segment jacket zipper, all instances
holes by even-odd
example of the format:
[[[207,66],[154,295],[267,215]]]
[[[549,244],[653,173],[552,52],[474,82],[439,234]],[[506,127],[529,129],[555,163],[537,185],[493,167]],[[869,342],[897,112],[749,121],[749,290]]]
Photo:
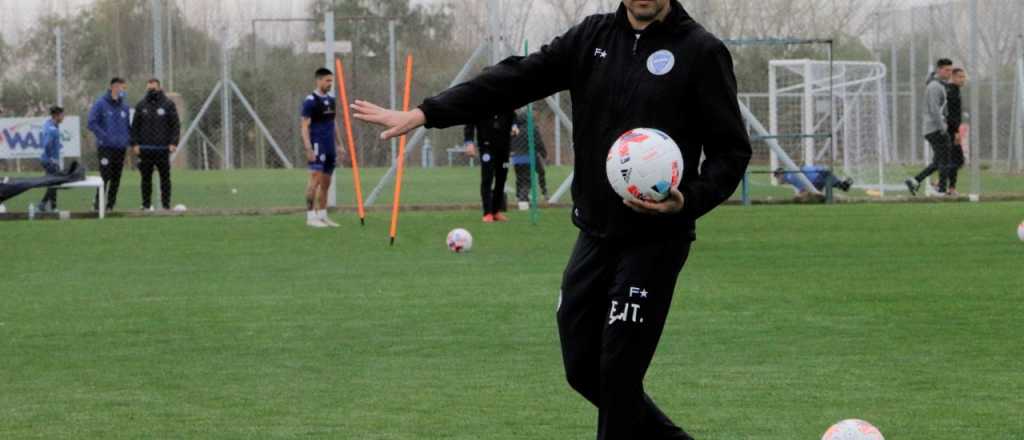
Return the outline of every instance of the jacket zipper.
[[[641,35],[640,33],[636,33],[635,36],[635,40],[633,45],[632,52],[635,56],[637,54],[639,41],[640,41]]]

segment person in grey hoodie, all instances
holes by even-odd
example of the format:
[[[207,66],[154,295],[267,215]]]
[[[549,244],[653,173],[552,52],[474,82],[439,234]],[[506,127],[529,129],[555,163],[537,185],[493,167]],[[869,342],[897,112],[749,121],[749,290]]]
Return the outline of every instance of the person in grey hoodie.
[[[952,141],[949,136],[946,118],[948,109],[947,84],[952,77],[953,64],[951,60],[943,58],[937,61],[935,71],[927,83],[925,95],[925,103],[923,119],[923,132],[934,153],[932,162],[916,176],[906,179],[905,183],[912,195],[916,195],[923,181],[937,171],[941,175],[938,189],[939,193],[945,193],[949,182],[952,145]]]

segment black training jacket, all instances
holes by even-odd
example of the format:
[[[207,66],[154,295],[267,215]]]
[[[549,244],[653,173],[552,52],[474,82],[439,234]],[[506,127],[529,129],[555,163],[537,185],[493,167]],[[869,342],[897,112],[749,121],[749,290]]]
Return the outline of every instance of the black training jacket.
[[[464,131],[464,136],[465,142],[475,142],[482,150],[508,150],[510,145],[511,133],[512,127],[515,123],[516,119],[515,113],[511,111],[505,111],[478,120],[465,126]]]
[[[675,231],[695,238],[695,221],[729,198],[741,180],[751,155],[751,146],[738,105],[736,84],[731,55],[724,44],[692,19],[676,0],[672,0],[670,16],[638,33],[629,24],[624,5],[616,13],[591,16],[528,57],[510,57],[474,78],[424,101],[419,108],[425,113],[427,127],[444,128],[476,120],[480,114],[491,114],[518,108],[562,90],[571,90],[574,128],[575,176],[572,186],[574,223],[585,233],[600,237],[658,238]],[[627,208],[608,183],[605,170],[608,151],[616,139],[626,131],[640,126],[663,130],[679,144],[686,164],[680,188],[686,199],[684,210],[677,215],[661,216],[640,215]],[[698,172],[702,152],[705,159]]]
[[[947,125],[950,133],[957,133],[962,124],[963,116],[961,93],[961,87],[950,83],[946,84],[947,90]]]
[[[177,145],[180,137],[180,122],[176,106],[163,92],[150,92],[137,104],[131,127],[131,145],[143,145],[160,146]]]

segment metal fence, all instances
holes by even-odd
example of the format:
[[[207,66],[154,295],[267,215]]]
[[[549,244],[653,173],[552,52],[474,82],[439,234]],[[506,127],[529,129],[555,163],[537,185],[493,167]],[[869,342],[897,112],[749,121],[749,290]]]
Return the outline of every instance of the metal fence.
[[[520,53],[527,37],[535,49],[580,18],[555,14],[562,3],[549,1],[461,0],[424,4],[399,0],[389,0],[370,6],[348,1],[281,0],[272,2],[181,0],[116,0],[27,2],[0,0],[0,12],[7,17],[31,9],[33,19],[6,19],[13,25],[0,32],[0,104],[5,116],[43,116],[48,105],[62,102],[69,115],[82,115],[82,161],[91,169],[98,168],[95,139],[86,129],[88,111],[114,75],[127,79],[132,107],[142,98],[146,79],[159,76],[181,112],[184,142],[174,161],[177,170],[295,170],[293,179],[300,187],[304,162],[299,126],[299,105],[313,87],[312,71],[326,63],[331,45],[346,67],[348,96],[397,107],[404,56],[414,54],[413,104],[445,88],[464,69],[471,75],[499,57]],[[972,169],[965,179],[977,186],[969,192],[985,194],[1024,193],[1017,176],[1024,171],[1023,78],[1020,32],[1015,27],[1024,16],[1024,2],[1013,0],[962,0],[921,7],[879,10],[860,2],[837,2],[856,20],[841,21],[811,0],[772,1],[780,8],[796,5],[814,13],[776,14],[747,0],[700,1],[687,4],[694,16],[725,39],[818,39],[833,41],[835,61],[880,61],[887,70],[884,94],[888,146],[884,155],[890,175],[908,174],[928,161],[931,153],[920,132],[923,82],[936,57],[947,56],[966,68],[972,79],[964,94],[965,108],[970,113]],[[767,138],[795,130],[768,125],[769,63],[771,59],[828,59],[822,47],[746,48],[732,44],[743,100],[766,126],[768,135],[756,135],[755,166],[772,167]],[[557,194],[574,160],[570,130],[571,100],[566,93],[534,106],[539,133],[547,147],[550,193]],[[410,168],[465,167],[474,163],[461,152],[462,128],[431,131],[411,145]],[[375,128],[356,123],[353,132],[361,164],[368,168],[365,187],[381,181],[394,161],[395,143],[379,141]],[[253,177],[235,171],[202,177],[216,192],[230,193]],[[269,202],[255,198],[213,202],[227,206],[301,204],[298,195],[295,199]],[[0,160],[0,171],[38,172],[35,161]],[[473,202],[476,197],[472,190],[423,199],[428,202]],[[579,15],[615,7],[615,1],[593,2],[575,12]],[[823,133],[796,133],[834,136],[832,123]],[[348,193],[339,196],[338,204],[350,204]],[[485,45],[485,54],[473,60],[473,53]],[[773,185],[765,196],[781,195]]]
[[[1019,24],[1024,17],[1024,3],[1016,0],[976,0],[946,2],[881,11],[873,17],[874,24],[864,36],[878,59],[889,68],[889,89],[887,96],[891,108],[893,153],[900,162],[921,166],[932,159],[932,153],[921,132],[925,83],[938,58],[948,58],[968,73],[969,81],[963,92],[964,124],[969,127],[970,135],[965,147],[973,193],[989,193],[1022,192],[1020,184],[1011,177],[1024,171],[1024,144],[1019,134],[1024,126],[1020,109],[1024,67],[1021,63],[1022,37]]]

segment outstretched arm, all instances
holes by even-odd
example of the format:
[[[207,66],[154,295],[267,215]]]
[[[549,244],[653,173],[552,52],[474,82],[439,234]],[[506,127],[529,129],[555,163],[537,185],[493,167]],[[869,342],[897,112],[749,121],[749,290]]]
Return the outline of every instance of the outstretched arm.
[[[356,100],[352,107],[354,111],[353,116],[357,119],[384,127],[385,129],[380,136],[383,141],[401,136],[426,124],[426,118],[423,112],[418,108],[406,112],[386,109],[368,101]]]

